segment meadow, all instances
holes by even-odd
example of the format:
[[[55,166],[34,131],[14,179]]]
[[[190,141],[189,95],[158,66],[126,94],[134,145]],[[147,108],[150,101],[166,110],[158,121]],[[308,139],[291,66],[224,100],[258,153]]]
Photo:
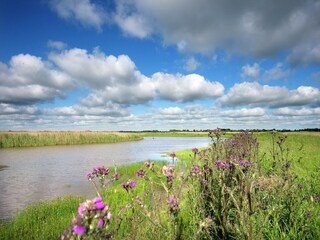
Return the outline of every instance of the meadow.
[[[113,132],[102,132],[84,131],[80,132],[66,131],[54,131],[32,132],[11,132],[0,132],[0,148],[23,147],[37,147],[42,146],[65,145],[94,144],[101,143],[111,143],[142,140],[143,138],[136,134]]]
[[[10,222],[0,224],[0,239],[60,239],[96,239],[107,239],[112,237],[116,239],[320,239],[320,208],[319,204],[320,190],[319,152],[320,140],[319,134],[300,133],[290,134],[273,132],[252,134],[247,132],[240,133],[225,141],[220,131],[217,129],[208,135],[214,140],[208,149],[191,149],[170,154],[173,162],[147,162],[118,167],[108,166],[98,166],[88,172],[87,179],[97,191],[97,195],[90,200],[72,196],[32,205],[20,213]]]

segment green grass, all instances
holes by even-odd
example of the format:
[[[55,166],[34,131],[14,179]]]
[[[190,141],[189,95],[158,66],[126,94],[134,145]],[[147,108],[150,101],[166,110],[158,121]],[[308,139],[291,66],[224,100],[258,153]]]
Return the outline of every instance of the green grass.
[[[59,198],[54,200],[50,202],[41,202],[37,204],[31,205],[24,211],[20,212],[14,219],[8,223],[2,222],[0,224],[0,239],[6,240],[11,239],[60,239],[61,234],[66,227],[70,224],[70,219],[75,217],[77,206],[85,199],[71,196],[69,197]]]
[[[90,132],[92,131],[76,132],[63,131],[59,132],[0,132],[0,148],[23,147],[49,146],[56,145],[71,145],[86,144],[107,143],[111,143],[142,140],[144,138],[136,134],[123,133],[111,132]]]
[[[301,133],[279,133],[278,136],[289,136],[286,140],[286,146],[288,147],[289,159],[291,162],[294,172],[299,176],[303,178],[310,178],[312,174],[319,171],[320,161],[320,134],[305,133]],[[272,148],[271,133],[261,133],[256,135],[260,144],[260,151],[261,157],[264,153],[266,159],[271,159],[271,153]],[[266,167],[270,162],[271,161],[266,161]],[[274,139],[277,141],[279,139]]]

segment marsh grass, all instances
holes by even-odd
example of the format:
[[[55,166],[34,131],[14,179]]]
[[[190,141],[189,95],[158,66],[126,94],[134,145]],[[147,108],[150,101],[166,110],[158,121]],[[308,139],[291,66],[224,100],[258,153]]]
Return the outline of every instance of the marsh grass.
[[[21,147],[51,146],[56,145],[70,145],[85,144],[108,143],[113,143],[129,141],[133,141],[142,140],[143,138],[136,134],[123,133],[113,132],[93,132],[89,131],[77,132],[62,131],[58,132],[54,132],[48,131],[50,132],[0,132],[0,148]]]

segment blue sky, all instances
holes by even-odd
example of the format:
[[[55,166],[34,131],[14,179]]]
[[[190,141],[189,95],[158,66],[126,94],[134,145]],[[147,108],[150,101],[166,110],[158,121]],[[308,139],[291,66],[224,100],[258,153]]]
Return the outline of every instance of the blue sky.
[[[265,0],[258,1],[246,0],[241,1],[223,0],[121,0],[117,1],[87,0],[2,0],[0,4],[0,130],[127,130],[212,129],[216,127],[238,129],[271,128],[282,129],[320,128],[320,1],[291,0],[287,1]]]

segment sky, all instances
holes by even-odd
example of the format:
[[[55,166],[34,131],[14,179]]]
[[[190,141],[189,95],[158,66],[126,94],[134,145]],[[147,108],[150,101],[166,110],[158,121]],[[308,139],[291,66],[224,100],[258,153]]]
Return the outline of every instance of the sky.
[[[320,0],[163,0],[159,1],[147,0],[0,0],[0,130],[88,130],[123,131],[187,129],[192,130],[221,128],[242,129],[291,129],[320,128]]]

